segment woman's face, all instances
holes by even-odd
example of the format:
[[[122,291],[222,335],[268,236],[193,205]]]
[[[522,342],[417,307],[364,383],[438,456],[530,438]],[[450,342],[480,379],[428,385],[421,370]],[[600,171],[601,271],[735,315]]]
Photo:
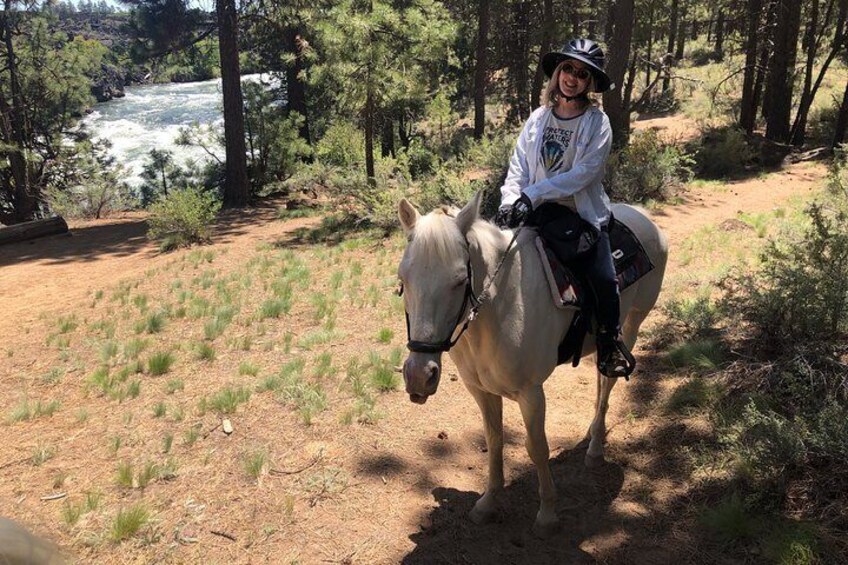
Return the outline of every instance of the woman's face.
[[[583,93],[587,90],[591,76],[589,68],[581,62],[573,59],[568,59],[561,64],[558,81],[561,93],[568,97],[575,97]]]

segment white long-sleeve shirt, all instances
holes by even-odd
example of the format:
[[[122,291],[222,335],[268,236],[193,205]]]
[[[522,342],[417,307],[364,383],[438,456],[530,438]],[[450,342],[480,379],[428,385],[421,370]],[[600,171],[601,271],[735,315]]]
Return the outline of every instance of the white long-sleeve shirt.
[[[502,197],[501,206],[512,205],[524,192],[531,201],[534,209],[543,203],[563,201],[572,197],[578,214],[599,229],[610,220],[610,202],[602,184],[606,163],[612,145],[612,133],[608,118],[604,112],[593,106],[588,107],[582,118],[576,137],[576,149],[572,166],[566,171],[549,178],[540,158],[544,124],[548,122],[552,109],[544,106],[535,110],[526,123],[518,139],[511,159],[508,173],[501,191]]]

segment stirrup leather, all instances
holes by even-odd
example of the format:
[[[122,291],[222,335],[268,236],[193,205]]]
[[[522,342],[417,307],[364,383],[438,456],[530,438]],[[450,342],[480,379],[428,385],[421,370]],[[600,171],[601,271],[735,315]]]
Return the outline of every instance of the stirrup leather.
[[[629,381],[629,377],[635,369],[636,365],[635,358],[620,338],[614,338],[608,341],[603,339],[598,339],[598,369],[605,376],[609,378],[615,378],[624,377],[626,381]]]

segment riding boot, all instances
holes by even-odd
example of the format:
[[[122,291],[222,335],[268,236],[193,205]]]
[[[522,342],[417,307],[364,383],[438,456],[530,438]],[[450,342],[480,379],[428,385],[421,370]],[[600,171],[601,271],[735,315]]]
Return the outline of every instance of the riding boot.
[[[597,331],[597,368],[605,376],[611,378],[624,377],[627,381],[634,370],[636,365],[634,357],[625,344],[618,329],[610,330],[605,327],[599,327]]]

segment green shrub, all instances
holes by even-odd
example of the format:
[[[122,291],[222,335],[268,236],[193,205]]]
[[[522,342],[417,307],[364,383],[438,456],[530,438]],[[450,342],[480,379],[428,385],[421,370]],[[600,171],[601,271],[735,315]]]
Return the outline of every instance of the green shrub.
[[[171,193],[151,207],[151,216],[149,220],[149,236],[155,239],[159,239],[168,244],[171,249],[205,241],[209,239],[209,229],[221,205],[214,195],[196,188],[189,188]]]
[[[238,405],[249,400],[251,394],[250,390],[244,387],[233,388],[229,386],[216,393],[208,402],[208,406],[214,410],[226,414],[233,413],[237,409]]]
[[[801,238],[787,241],[771,240],[760,256],[761,268],[752,274],[745,272],[735,273],[724,280],[722,285],[727,291],[724,302],[725,310],[735,315],[751,333],[759,350],[771,354],[809,346],[815,349],[833,349],[845,344],[843,337],[848,330],[848,203],[848,197],[836,195],[826,207],[820,204],[812,204],[807,210],[811,225]]]
[[[676,145],[662,140],[656,131],[648,129],[633,134],[627,147],[610,156],[606,184],[608,192],[614,200],[628,202],[642,202],[648,200],[664,201],[671,197],[680,186],[691,180],[693,159],[682,149]]]
[[[429,149],[420,141],[416,139],[412,141],[408,147],[404,150],[411,178],[414,180],[430,175],[437,170],[440,161],[438,155]]]
[[[720,178],[735,177],[741,175],[751,163],[755,153],[747,141],[743,131],[734,126],[722,126],[718,127],[708,127],[703,130],[701,136],[694,149],[695,170],[699,177],[710,178]]]
[[[171,367],[175,361],[175,358],[171,352],[157,352],[150,356],[148,360],[148,371],[150,375],[155,376],[165,374],[170,371]]]
[[[365,160],[364,133],[353,124],[349,122],[338,120],[326,130],[323,136],[316,145],[315,153],[318,160],[323,164],[352,170],[360,167]]]

